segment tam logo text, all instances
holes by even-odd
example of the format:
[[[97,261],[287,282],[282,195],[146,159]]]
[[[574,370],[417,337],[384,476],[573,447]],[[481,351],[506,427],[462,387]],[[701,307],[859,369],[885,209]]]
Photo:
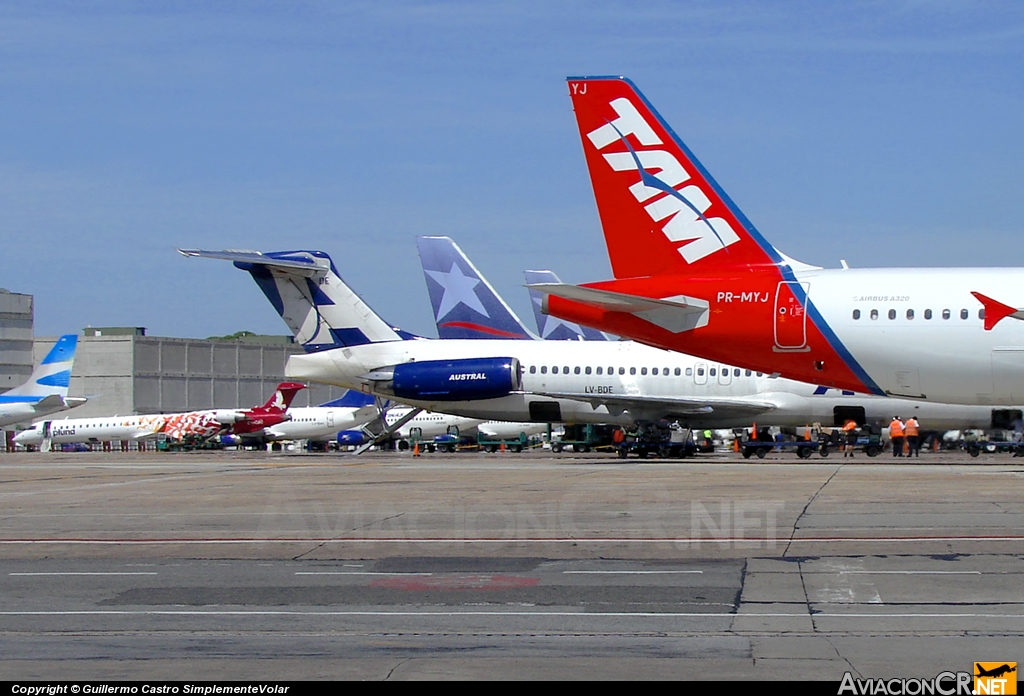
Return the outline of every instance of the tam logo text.
[[[663,145],[662,141],[629,99],[622,97],[609,102],[618,117],[592,131],[586,136],[598,151],[616,142],[624,143],[628,151],[602,154],[614,171],[639,171],[641,180],[629,186],[629,190],[655,223],[664,221],[661,231],[670,242],[680,244],[677,249],[687,263],[692,263],[741,240],[727,220],[717,217],[708,218],[705,214],[711,207],[711,202],[705,192],[691,180],[691,175],[671,152],[657,147]],[[626,139],[631,134],[643,148],[635,150]]]

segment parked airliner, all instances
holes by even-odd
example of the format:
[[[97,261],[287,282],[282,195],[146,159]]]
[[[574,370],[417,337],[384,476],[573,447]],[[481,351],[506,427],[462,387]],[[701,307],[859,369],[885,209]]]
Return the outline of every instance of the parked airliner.
[[[79,406],[87,402],[87,397],[68,397],[70,378],[77,346],[77,334],[68,334],[60,337],[25,383],[0,395],[0,427],[26,421]]]
[[[615,280],[581,285],[543,284],[533,286],[548,293],[546,313],[656,346],[811,383],[865,393],[968,404],[1021,404],[1024,396],[1024,309],[1024,270],[1008,268],[972,268],[824,269],[794,261],[767,242],[630,81],[620,77],[567,79]]]
[[[633,425],[670,419],[692,427],[732,427],[752,424],[797,426],[817,422],[832,424],[850,418],[888,421],[893,414],[915,414],[928,427],[947,429],[968,421],[988,428],[992,417],[991,410],[932,405],[927,416],[922,409],[928,405],[889,399],[843,396],[836,390],[774,378],[769,375],[626,341],[555,341],[504,339],[420,339],[383,322],[341,279],[329,256],[321,251],[255,252],[184,250],[184,255],[224,259],[249,272],[308,353],[289,357],[285,372],[291,377],[340,385],[398,400],[425,409],[489,420]],[[488,319],[478,311],[474,324]],[[464,277],[469,267],[458,267]]]
[[[258,445],[273,442],[307,440],[322,441],[333,440],[341,432],[360,428],[378,417],[378,412],[374,397],[350,390],[341,398],[313,407],[296,407],[287,409],[288,419],[245,434],[226,434],[220,437],[222,442],[229,445]]]
[[[306,386],[302,384],[284,382],[279,385],[274,394],[263,406],[247,409],[214,409],[172,414],[97,417],[76,419],[44,420],[17,434],[14,439],[15,443],[25,446],[40,446],[45,444],[94,443],[122,440],[127,441],[139,441],[163,436],[171,440],[181,440],[189,436],[207,438],[222,434],[250,435],[289,419],[287,410],[296,393]]]

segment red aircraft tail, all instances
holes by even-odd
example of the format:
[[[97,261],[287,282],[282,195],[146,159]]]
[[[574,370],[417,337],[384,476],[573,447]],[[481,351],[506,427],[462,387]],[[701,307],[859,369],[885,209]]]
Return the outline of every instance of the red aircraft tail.
[[[294,382],[282,382],[278,386],[274,394],[259,410],[266,412],[285,412],[290,406],[296,394],[301,390],[306,388],[306,385]]]
[[[788,262],[757,231],[660,116],[630,81],[622,77],[568,78],[569,88],[615,278],[713,273]]]

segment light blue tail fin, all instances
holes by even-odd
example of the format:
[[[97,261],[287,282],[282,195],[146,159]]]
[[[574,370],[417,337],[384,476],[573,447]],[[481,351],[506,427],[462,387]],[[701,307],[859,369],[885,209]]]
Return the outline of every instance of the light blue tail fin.
[[[35,401],[54,394],[62,398],[67,396],[78,339],[77,334],[68,334],[60,337],[32,374],[27,382],[6,392],[2,396],[8,400]]]
[[[535,289],[529,290],[535,318],[541,338],[548,340],[579,340],[605,341],[609,338],[601,331],[563,320],[553,316],[544,314],[541,310],[544,295]],[[538,283],[562,283],[554,271],[546,270],[526,270],[525,274],[527,285]]]
[[[417,244],[439,335],[443,339],[536,339],[461,250],[449,237],[417,237]]]
[[[185,256],[231,260],[236,267],[248,271],[307,353],[341,347],[417,338],[385,322],[341,279],[331,259],[325,252],[301,250],[278,252],[177,250]]]

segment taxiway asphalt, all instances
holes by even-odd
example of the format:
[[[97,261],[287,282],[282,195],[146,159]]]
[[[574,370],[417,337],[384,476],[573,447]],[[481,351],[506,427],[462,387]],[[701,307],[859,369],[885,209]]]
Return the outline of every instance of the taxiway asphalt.
[[[919,460],[812,458],[777,455],[747,461],[729,452],[687,460],[618,460],[612,456],[539,453],[321,455],[223,452],[170,454],[118,453],[0,454],[0,670],[10,679],[187,679],[676,678],[721,680],[760,678],[839,680],[847,670],[857,677],[932,677],[942,671],[970,670],[974,661],[1024,661],[1024,466],[1008,455],[928,453]]]

